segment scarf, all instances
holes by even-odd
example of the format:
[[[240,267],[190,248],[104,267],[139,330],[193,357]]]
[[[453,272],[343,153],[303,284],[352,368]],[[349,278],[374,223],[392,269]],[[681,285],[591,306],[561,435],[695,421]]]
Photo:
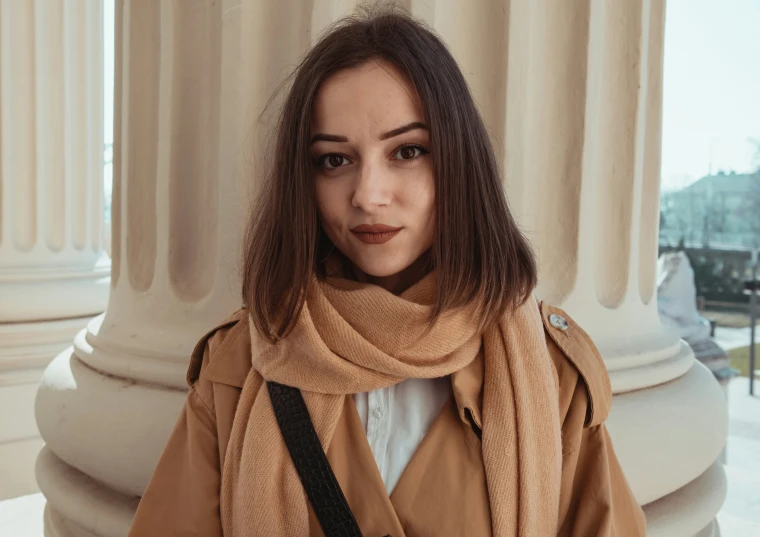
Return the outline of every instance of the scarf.
[[[279,429],[264,381],[272,381],[300,388],[323,448],[328,449],[347,395],[375,390],[412,378],[444,377],[470,364],[483,345],[484,364],[482,448],[494,537],[547,537],[556,535],[561,473],[561,445],[557,378],[547,349],[541,317],[534,298],[509,311],[497,322],[478,334],[471,311],[449,310],[424,337],[426,320],[434,300],[435,275],[433,271],[398,296],[378,286],[335,277],[313,281],[292,332],[273,344],[261,336],[251,321],[252,366],[241,393],[232,428],[221,483],[221,518],[225,537],[284,536],[308,536],[310,531],[306,496]]]

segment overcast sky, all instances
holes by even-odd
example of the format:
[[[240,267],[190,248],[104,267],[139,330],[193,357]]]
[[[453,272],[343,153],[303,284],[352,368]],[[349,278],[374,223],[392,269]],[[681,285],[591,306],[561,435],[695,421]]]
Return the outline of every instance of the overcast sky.
[[[757,151],[749,139],[760,141],[760,0],[667,0],[665,39],[662,177],[663,190],[679,188],[707,174],[710,168],[711,152],[713,172],[734,170],[739,173],[751,171],[759,165]]]

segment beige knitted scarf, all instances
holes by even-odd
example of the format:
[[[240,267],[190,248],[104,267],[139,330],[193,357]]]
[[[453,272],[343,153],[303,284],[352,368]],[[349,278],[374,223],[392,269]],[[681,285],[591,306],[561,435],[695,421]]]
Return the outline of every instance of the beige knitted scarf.
[[[377,286],[339,278],[315,279],[293,331],[275,344],[268,343],[252,328],[252,366],[239,400],[228,446],[221,484],[221,517],[225,537],[281,536],[296,537],[310,535],[307,498],[278,428],[267,390],[262,388],[265,379],[300,388],[324,449],[328,448],[347,395],[379,389],[409,378],[430,378],[446,376],[470,364],[483,344],[484,364],[482,451],[491,509],[494,537],[546,537],[556,535],[561,469],[561,445],[556,378],[546,344],[538,307],[534,299],[511,311],[485,332],[479,334],[468,311],[449,311],[428,334],[421,338],[434,296],[434,271],[398,296]]]

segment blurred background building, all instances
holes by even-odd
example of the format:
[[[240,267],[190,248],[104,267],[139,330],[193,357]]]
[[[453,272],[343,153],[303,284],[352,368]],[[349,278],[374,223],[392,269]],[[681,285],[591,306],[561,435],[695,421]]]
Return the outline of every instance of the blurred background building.
[[[663,194],[661,204],[661,219],[660,234],[661,242],[666,245],[677,245],[682,242],[685,247],[703,247],[726,250],[735,249],[745,250],[760,247],[760,168],[753,173],[741,174],[720,172],[716,175],[706,176],[679,190]]]

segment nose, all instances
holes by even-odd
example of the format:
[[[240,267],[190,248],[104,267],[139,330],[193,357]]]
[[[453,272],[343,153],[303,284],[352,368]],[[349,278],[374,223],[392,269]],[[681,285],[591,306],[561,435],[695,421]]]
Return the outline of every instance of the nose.
[[[352,206],[361,209],[366,212],[373,212],[379,207],[389,205],[392,199],[391,178],[388,170],[381,163],[364,161],[362,164],[355,182],[355,186],[352,199]]]

